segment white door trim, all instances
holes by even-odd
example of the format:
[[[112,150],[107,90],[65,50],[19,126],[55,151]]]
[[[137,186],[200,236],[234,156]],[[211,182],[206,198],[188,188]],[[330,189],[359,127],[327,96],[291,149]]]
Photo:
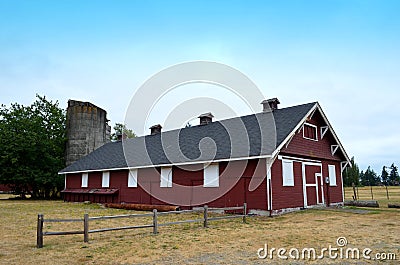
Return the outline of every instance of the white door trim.
[[[317,205],[322,203],[319,202],[318,186],[318,182],[317,175],[323,176],[322,175],[322,163],[314,162],[302,162],[302,170],[303,190],[303,198],[304,208],[305,208],[309,207],[307,201],[307,187],[316,187],[316,191]],[[320,168],[320,172],[315,173],[315,184],[307,184],[306,181],[306,166],[319,166]],[[323,196],[323,191],[322,193],[322,198]],[[324,201],[323,197],[322,200]]]

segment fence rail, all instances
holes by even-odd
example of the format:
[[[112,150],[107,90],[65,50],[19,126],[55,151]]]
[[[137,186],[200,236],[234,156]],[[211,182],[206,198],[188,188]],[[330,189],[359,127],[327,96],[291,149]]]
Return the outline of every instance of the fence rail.
[[[153,234],[158,234],[158,227],[162,227],[167,226],[188,223],[203,223],[203,227],[207,228],[209,221],[237,218],[242,218],[243,223],[246,223],[247,211],[247,206],[245,202],[243,206],[220,208],[210,208],[206,205],[200,209],[163,212],[158,212],[155,208],[152,213],[140,214],[129,214],[123,215],[103,216],[89,217],[89,215],[85,212],[83,219],[45,219],[43,214],[38,214],[37,225],[37,248],[43,248],[43,237],[53,235],[63,235],[84,234],[84,242],[89,242],[89,233],[95,233],[111,231],[147,228],[153,228]],[[95,220],[101,220],[125,218],[139,218],[141,217],[152,217],[153,222],[151,224],[128,226],[105,228],[95,229],[89,230],[89,222]],[[83,231],[43,231],[43,224],[45,223],[66,222],[83,222]],[[174,214],[195,213],[203,212],[203,218],[162,223],[158,223],[158,217],[161,216]],[[214,211],[231,211],[234,210],[242,210],[242,214],[229,215],[214,217],[209,217],[207,213]]]

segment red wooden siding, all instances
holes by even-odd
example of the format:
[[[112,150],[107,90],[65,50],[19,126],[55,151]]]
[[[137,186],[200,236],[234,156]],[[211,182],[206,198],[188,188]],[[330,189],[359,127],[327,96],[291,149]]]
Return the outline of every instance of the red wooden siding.
[[[342,185],[341,171],[340,162],[336,161],[323,161],[323,176],[324,178],[329,176],[328,167],[328,165],[335,165],[336,173],[336,186],[328,186],[326,183],[324,187],[324,192],[327,199],[327,195],[329,192],[329,203],[338,203],[343,202]]]
[[[92,187],[101,188],[102,186],[102,172],[90,172],[89,174],[88,183],[88,187]]]
[[[233,185],[233,180],[237,180],[237,179],[231,177],[240,177],[236,184],[228,192],[218,199],[208,204],[213,207],[241,206],[245,201],[248,205],[249,209],[254,209],[267,210],[267,186],[265,177],[266,177],[266,159],[251,159],[253,160],[235,161],[220,163],[220,175],[221,173],[220,181]],[[261,183],[255,190],[249,192],[249,185],[253,177],[259,179]],[[244,168],[243,173],[242,169]]]
[[[281,152],[282,154],[293,155],[297,157],[305,157],[319,160],[323,159],[340,161],[344,161],[345,159],[339,150],[332,157],[331,149],[331,145],[335,145],[337,144],[332,134],[329,130],[324,136],[321,140],[321,126],[326,126],[324,121],[319,112],[316,112],[311,119],[307,120],[307,123],[312,124],[317,126],[317,135],[318,141],[315,141],[303,138],[303,129],[298,130],[287,147],[282,148]]]
[[[66,187],[72,189],[80,189],[81,187],[81,178],[82,174],[78,173],[73,173],[75,174],[67,174],[66,179]]]
[[[301,163],[297,162],[293,162],[294,178],[294,186],[283,186],[282,167],[282,160],[277,159],[272,166],[271,171],[272,198],[272,209],[294,208],[299,207],[303,207],[303,191],[302,170]]]
[[[107,198],[113,198],[113,201],[129,203],[154,204],[170,204],[163,198],[172,198],[181,202],[177,204],[188,207],[201,205],[211,196],[216,195],[217,198],[221,188],[225,188],[228,192],[217,199],[207,203],[211,207],[222,207],[243,205],[244,201],[248,203],[250,209],[266,209],[267,205],[265,174],[266,175],[266,160],[252,159],[254,160],[236,161],[219,164],[220,176],[220,188],[203,188],[203,169],[201,165],[186,166],[183,168],[173,167],[173,188],[160,188],[160,171],[153,168],[138,169],[138,187],[127,187],[129,170],[124,170],[110,171],[110,189],[119,189],[118,194],[113,196],[107,195],[102,196],[93,194],[89,195],[85,194],[65,194],[64,200],[68,201],[83,201],[88,200],[96,202],[107,202]],[[96,189],[101,188],[102,180],[102,172],[90,172],[88,178],[88,187],[84,189]],[[67,189],[81,189],[81,174],[67,174]],[[251,192],[248,190],[250,181],[253,176],[260,178],[264,178],[258,188]],[[150,196],[146,190],[150,191],[154,196]],[[188,190],[188,186],[193,188]]]
[[[0,192],[9,192],[13,190],[7,185],[1,184],[0,184]]]

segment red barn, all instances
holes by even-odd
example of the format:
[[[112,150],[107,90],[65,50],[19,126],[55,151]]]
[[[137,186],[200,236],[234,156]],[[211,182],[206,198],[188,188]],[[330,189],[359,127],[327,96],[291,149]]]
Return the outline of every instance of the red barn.
[[[200,116],[200,125],[171,131],[161,132],[161,126],[152,126],[152,135],[108,143],[59,172],[65,175],[65,188],[63,192],[65,201],[81,201],[148,204],[169,204],[189,208],[206,204],[212,207],[222,207],[239,206],[246,202],[250,212],[270,214],[318,206],[343,205],[343,189],[342,172],[350,162],[349,158],[318,102],[278,109],[279,100],[275,98],[261,102],[265,105],[263,112],[221,121],[212,121],[213,115],[209,113]]]

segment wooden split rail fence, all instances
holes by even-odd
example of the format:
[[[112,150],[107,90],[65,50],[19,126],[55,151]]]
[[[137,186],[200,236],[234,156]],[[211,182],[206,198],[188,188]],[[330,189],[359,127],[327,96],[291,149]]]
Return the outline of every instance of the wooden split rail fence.
[[[83,219],[45,219],[43,214],[38,214],[37,227],[37,248],[43,248],[43,236],[60,235],[84,234],[84,242],[89,242],[89,233],[95,233],[111,231],[146,228],[153,228],[153,234],[158,234],[158,227],[180,224],[202,222],[204,227],[207,228],[209,221],[236,218],[242,218],[244,224],[246,223],[247,211],[247,206],[245,202],[243,206],[220,208],[209,208],[207,205],[197,210],[187,210],[163,212],[158,212],[155,208],[152,213],[120,215],[89,217],[89,214],[85,213]],[[138,218],[140,217],[152,217],[153,221],[152,224],[106,228],[89,230],[89,221],[125,218]],[[83,230],[73,231],[44,231],[43,228],[44,223],[55,223],[57,222],[83,222]],[[162,223],[158,223],[158,216],[174,214],[189,213],[194,213],[197,212],[203,212],[203,218],[190,220],[186,220]],[[242,210],[242,214],[225,215],[221,216],[209,217],[207,213],[214,211],[236,211],[238,210]]]

